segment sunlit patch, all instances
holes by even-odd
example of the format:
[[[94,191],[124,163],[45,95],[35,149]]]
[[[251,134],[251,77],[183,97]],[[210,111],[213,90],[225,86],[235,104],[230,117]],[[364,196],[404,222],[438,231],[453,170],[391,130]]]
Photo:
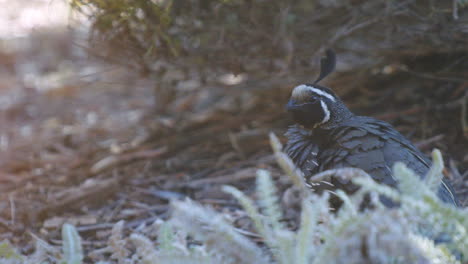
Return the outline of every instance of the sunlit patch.
[[[236,85],[241,83],[247,79],[247,76],[244,74],[237,74],[228,73],[230,74],[225,74],[219,77],[219,81],[222,83],[226,85]]]
[[[66,1],[34,0],[36,1],[12,1],[0,0],[1,7],[0,10],[0,38],[5,39],[9,39],[26,36],[33,31],[46,28],[64,28],[69,25],[72,20],[70,14],[70,7]],[[80,15],[73,15],[76,17]]]

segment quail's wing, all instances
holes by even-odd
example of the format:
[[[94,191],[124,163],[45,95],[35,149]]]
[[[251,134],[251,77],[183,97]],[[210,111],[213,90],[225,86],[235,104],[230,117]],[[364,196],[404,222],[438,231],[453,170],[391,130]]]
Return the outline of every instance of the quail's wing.
[[[389,139],[396,142],[408,152],[414,156],[419,160],[418,164],[420,164],[427,169],[429,168],[431,163],[429,159],[418,149],[405,137],[402,135],[388,123],[383,121],[372,118],[366,117],[359,117],[366,125],[366,129],[371,133],[379,136],[385,139]],[[406,159],[400,159],[403,161]]]
[[[426,175],[431,165],[431,163],[429,159],[407,139],[403,136],[389,124],[379,120],[371,119],[372,124],[377,127],[382,131],[393,141],[397,143],[396,147],[400,149],[398,150],[390,149],[388,157],[389,162],[403,161],[408,167],[423,177]],[[459,205],[458,200],[455,196],[454,191],[452,187],[445,177],[443,178],[437,194],[441,200],[445,202],[451,203],[457,206]],[[402,153],[398,156],[396,155],[391,157],[392,152]],[[399,157],[395,160],[395,156]],[[400,150],[406,150],[406,152]]]
[[[407,139],[397,131],[388,123],[368,117],[359,117],[359,122],[352,122],[355,124],[361,124],[358,126],[352,125],[335,134],[335,139],[340,146],[353,154],[346,158],[342,163],[363,169],[379,182],[395,186],[396,182],[391,173],[391,168],[395,162],[400,161],[404,163],[417,174],[423,177],[427,174],[431,163],[428,158]],[[438,191],[438,195],[443,201],[458,205],[453,189],[444,178]]]
[[[365,171],[377,181],[396,187],[396,181],[392,176],[390,168],[387,161],[387,152],[394,147],[390,143],[379,136],[373,134],[361,127],[342,127],[332,132],[332,145],[328,146],[325,151],[321,152],[319,158],[320,170],[341,167],[354,167],[359,168]],[[345,180],[342,184],[346,184]]]

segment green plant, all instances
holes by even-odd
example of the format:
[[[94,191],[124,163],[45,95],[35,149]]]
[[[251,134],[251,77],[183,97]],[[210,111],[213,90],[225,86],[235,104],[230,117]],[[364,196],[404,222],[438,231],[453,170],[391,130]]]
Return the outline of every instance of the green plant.
[[[69,224],[64,224],[62,227],[62,235],[63,247],[61,252],[33,234],[30,235],[36,240],[36,245],[35,252],[32,254],[27,256],[19,254],[14,247],[7,242],[0,243],[0,263],[5,264],[36,264],[40,263],[42,264],[51,263],[74,264],[81,264],[83,260],[83,252],[81,243],[81,239],[75,227]]]
[[[81,264],[83,260],[83,251],[81,243],[81,239],[76,229],[73,225],[69,224],[64,224],[62,227],[63,254],[63,263],[68,264]]]

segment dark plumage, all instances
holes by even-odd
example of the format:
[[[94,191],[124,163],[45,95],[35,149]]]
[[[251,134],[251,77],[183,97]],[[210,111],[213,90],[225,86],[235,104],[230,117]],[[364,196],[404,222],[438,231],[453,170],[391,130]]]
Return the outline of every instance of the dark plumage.
[[[329,54],[322,62],[322,72],[315,83],[297,86],[293,91],[287,107],[298,124],[290,127],[286,134],[288,141],[285,151],[302,171],[307,179],[316,173],[328,169],[344,167],[356,167],[362,169],[368,173],[376,180],[397,188],[397,184],[391,173],[391,168],[395,162],[401,161],[418,174],[424,176],[430,168],[431,161],[407,139],[386,122],[369,117],[354,115],[330,89],[315,84],[333,70],[335,58]],[[458,202],[449,183],[444,178],[438,191],[438,196],[445,202],[457,206]],[[350,192],[356,191],[356,187],[335,177],[332,182],[335,188],[340,188]],[[383,202],[388,205],[393,204],[383,197]]]

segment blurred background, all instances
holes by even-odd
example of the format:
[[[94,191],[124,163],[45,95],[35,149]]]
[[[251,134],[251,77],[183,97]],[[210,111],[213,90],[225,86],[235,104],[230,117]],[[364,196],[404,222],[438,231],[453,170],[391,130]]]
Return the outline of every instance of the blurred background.
[[[90,260],[101,260],[110,254],[100,249],[106,245],[112,226],[119,220],[126,220],[125,229],[134,229],[168,216],[168,199],[187,196],[221,210],[230,202],[228,196],[220,191],[221,184],[233,184],[249,193],[257,168],[266,168],[281,175],[272,157],[267,134],[272,131],[281,136],[291,123],[283,109],[291,89],[298,84],[314,80],[317,75],[320,58],[327,47],[334,49],[338,57],[337,72],[323,82],[335,91],[355,113],[376,117],[392,124],[427,154],[434,148],[442,149],[446,163],[446,175],[451,180],[464,206],[468,203],[468,2],[463,0],[445,1],[408,0],[404,1],[364,0],[327,1],[293,0],[270,1],[258,0],[116,0],[112,1],[92,0],[0,0],[0,164],[0,240],[8,240],[23,254],[31,254],[38,239],[54,247],[60,246],[60,227],[66,222],[74,224],[82,236]]]

